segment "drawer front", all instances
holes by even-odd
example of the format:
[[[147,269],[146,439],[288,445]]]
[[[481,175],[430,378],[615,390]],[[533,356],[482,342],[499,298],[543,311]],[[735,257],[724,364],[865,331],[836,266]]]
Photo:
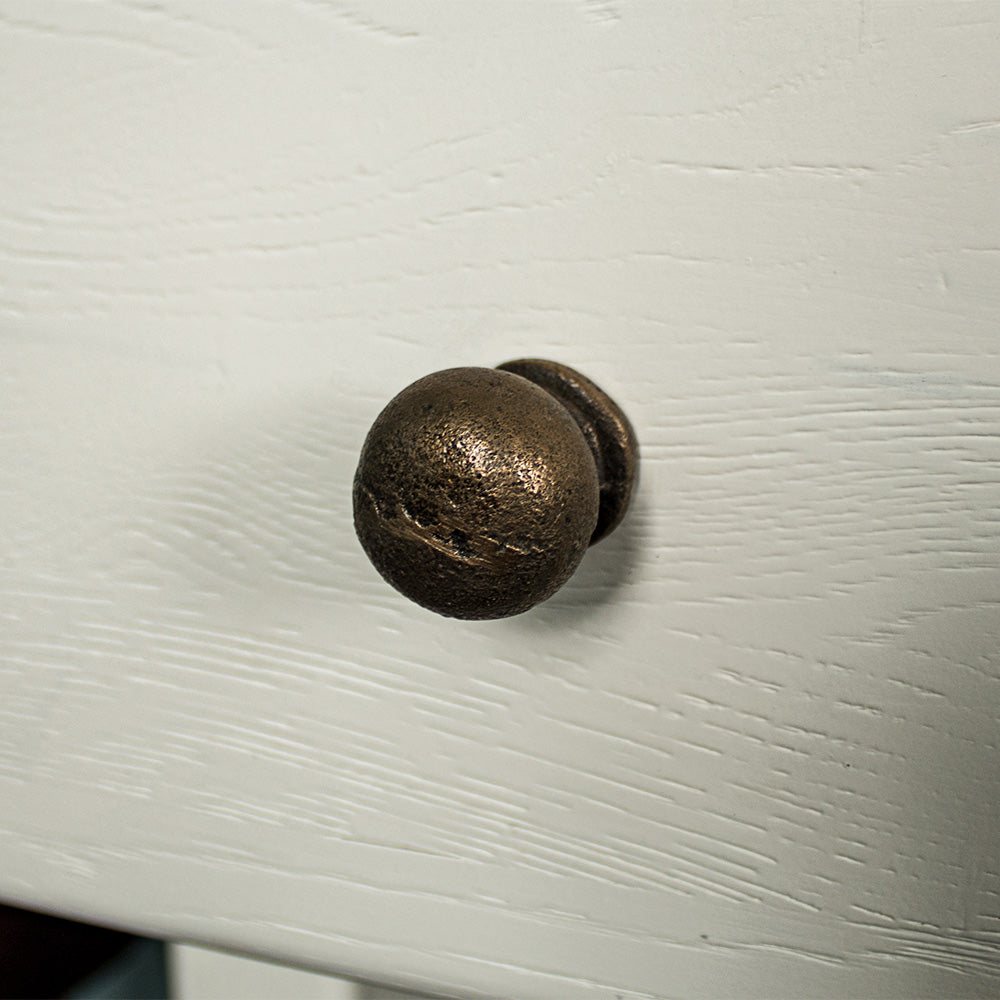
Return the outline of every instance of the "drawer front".
[[[0,486],[0,898],[429,992],[508,997],[995,995],[1000,987],[998,464],[1000,457],[1000,4],[559,3],[56,3],[1,4],[3,152],[0,156],[0,438],[5,458]],[[352,531],[351,481],[367,427],[392,395],[429,371],[530,356],[556,359],[584,371],[619,401],[635,425],[641,448],[639,487],[630,514],[557,595],[528,614],[496,622],[447,621],[406,602],[369,565]]]

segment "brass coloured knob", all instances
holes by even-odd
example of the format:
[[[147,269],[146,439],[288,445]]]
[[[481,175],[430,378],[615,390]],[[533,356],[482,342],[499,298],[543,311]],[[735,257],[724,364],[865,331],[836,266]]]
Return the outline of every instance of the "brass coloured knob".
[[[494,368],[455,368],[428,375],[397,394],[376,419],[363,446],[353,488],[354,524],[364,551],[387,582],[415,602],[442,615],[464,619],[495,619],[522,613],[552,595],[575,571],[587,547],[612,531],[626,513],[636,475],[638,448],[634,431],[619,407],[591,381],[567,366],[551,361],[524,358]]]

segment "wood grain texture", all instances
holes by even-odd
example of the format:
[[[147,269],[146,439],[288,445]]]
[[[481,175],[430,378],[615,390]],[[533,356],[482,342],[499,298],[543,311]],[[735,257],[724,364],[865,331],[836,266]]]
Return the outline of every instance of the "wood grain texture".
[[[1000,4],[550,3],[245,2],[0,0],[0,816],[0,898],[410,988],[472,997],[996,996],[1000,989],[1000,543]],[[404,602],[368,566],[350,527],[350,482],[364,433],[383,404],[408,382],[440,367],[547,355],[585,371],[622,403],[639,432],[644,460],[635,511],[556,597],[528,616],[492,623],[447,622]]]

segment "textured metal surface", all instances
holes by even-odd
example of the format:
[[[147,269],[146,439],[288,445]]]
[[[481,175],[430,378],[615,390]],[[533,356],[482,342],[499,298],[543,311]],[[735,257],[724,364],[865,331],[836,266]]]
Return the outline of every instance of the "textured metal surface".
[[[498,366],[499,370],[508,371],[528,379],[556,398],[570,413],[580,428],[594,457],[597,468],[600,491],[598,520],[589,544],[595,544],[616,528],[628,509],[636,483],[639,451],[637,437],[631,424],[619,406],[590,379],[566,365],[545,359],[518,359]]]
[[[598,521],[600,483],[594,456],[574,417],[553,395],[512,372],[483,368],[455,368],[424,377],[396,396],[376,419],[362,450],[354,485],[355,523],[359,539],[374,565],[388,582],[420,605],[448,616],[467,619],[502,618],[523,612],[551,595],[572,575],[590,542]]]

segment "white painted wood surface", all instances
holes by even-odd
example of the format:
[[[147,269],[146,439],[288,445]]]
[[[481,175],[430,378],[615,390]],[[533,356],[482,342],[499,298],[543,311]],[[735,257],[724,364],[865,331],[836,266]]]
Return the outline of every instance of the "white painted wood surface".
[[[396,992],[345,980],[325,974],[282,965],[195,945],[178,944],[168,947],[169,988],[171,1000],[308,1000],[419,1000],[418,995]]]
[[[1000,578],[998,574],[1000,487],[1000,3],[398,3],[0,0],[0,858],[0,898],[416,989],[498,997],[995,996],[1000,992]],[[548,355],[580,368],[621,400],[643,445],[642,485],[633,515],[548,605],[496,624],[448,622],[408,604],[378,580],[352,535],[349,493],[356,455],[371,419],[398,388],[436,368]]]

